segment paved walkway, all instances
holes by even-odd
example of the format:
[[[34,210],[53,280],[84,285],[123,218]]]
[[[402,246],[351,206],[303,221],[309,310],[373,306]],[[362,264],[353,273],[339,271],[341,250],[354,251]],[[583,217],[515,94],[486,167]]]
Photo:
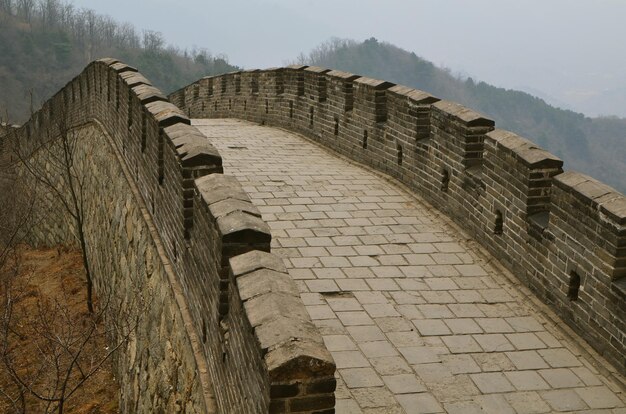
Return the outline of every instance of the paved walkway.
[[[432,207],[376,174],[342,159],[294,134],[238,120],[195,120],[195,124],[223,154],[226,173],[237,176],[273,229],[273,251],[283,257],[291,275],[298,283],[307,309],[322,333],[338,367],[337,413],[524,413],[569,412],[626,413],[624,390],[599,373],[590,357],[540,311],[546,309],[526,299],[527,292],[489,264],[474,241],[467,240]]]

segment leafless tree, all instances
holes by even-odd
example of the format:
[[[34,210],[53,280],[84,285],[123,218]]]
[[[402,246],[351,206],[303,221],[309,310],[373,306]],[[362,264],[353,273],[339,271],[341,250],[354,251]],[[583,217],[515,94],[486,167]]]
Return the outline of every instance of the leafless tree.
[[[12,255],[13,247],[21,241],[21,234],[20,230],[26,227],[31,217],[32,209],[32,204],[27,202],[27,196],[19,187],[15,181],[16,177],[13,167],[13,159],[10,138],[12,131],[12,127],[8,120],[8,115],[4,118],[0,114],[0,211],[0,266],[4,265]]]
[[[13,10],[13,0],[0,0],[0,10],[8,14],[12,14]]]
[[[84,230],[84,192],[85,178],[76,159],[77,138],[64,126],[59,126],[60,135],[43,143],[37,148],[30,151],[27,160],[20,151],[16,161],[30,173],[26,177],[14,174],[6,139],[0,138],[0,209],[0,362],[5,383],[0,383],[0,399],[16,413],[25,413],[32,407],[38,412],[63,414],[69,400],[76,396],[87,381],[95,375],[128,340],[135,333],[146,302],[146,291],[139,280],[131,280],[131,293],[125,292],[123,298],[110,291],[101,292],[100,300],[90,295],[88,312],[76,312],[76,305],[81,299],[76,296],[77,291],[61,282],[61,293],[50,297],[34,293],[30,281],[35,275],[22,264],[18,246],[31,226],[36,226],[37,222],[33,220],[35,205],[31,200],[34,192],[49,191],[66,210],[69,216]],[[24,354],[24,341],[29,342],[35,354]],[[36,187],[20,185],[20,179],[36,183]],[[95,349],[101,343],[109,343],[104,352]],[[48,165],[47,174],[37,164],[43,161]],[[88,256],[82,251],[83,262]],[[57,174],[57,181],[50,177]]]
[[[30,22],[33,16],[35,9],[36,4],[35,0],[17,0],[17,14],[22,18],[28,22]]]
[[[86,221],[87,217],[85,193],[85,187],[92,170],[84,163],[79,163],[76,156],[78,140],[77,134],[68,127],[66,115],[60,114],[59,119],[54,128],[48,129],[42,142],[38,147],[25,151],[20,146],[16,146],[17,157],[31,178],[42,187],[42,192],[47,190],[72,222],[75,236],[81,250],[87,285],[87,308],[90,313],[94,313],[93,300],[93,281],[86,234]]]
[[[0,323],[0,350],[2,362],[12,382],[12,387],[0,387],[2,395],[20,412],[25,412],[29,398],[41,402],[45,412],[62,414],[68,401],[79,391],[128,340],[136,330],[141,312],[136,308],[144,306],[139,292],[132,297],[138,299],[137,303],[120,305],[109,296],[99,304],[95,313],[90,314],[73,312],[70,305],[74,292],[64,290],[59,298],[37,298],[36,313],[28,317],[23,306],[24,297],[33,294],[16,279],[4,286],[4,298],[2,319]],[[35,355],[26,356],[20,353],[24,337],[38,350]],[[110,341],[104,353],[97,352],[96,345]],[[15,278],[21,273],[12,269],[9,277]],[[107,320],[106,326],[102,321]]]
[[[14,174],[6,139],[1,138],[0,158],[0,256],[0,360],[5,372],[5,383],[0,385],[0,397],[15,413],[24,413],[32,407],[38,412],[62,414],[68,402],[103,366],[127,341],[135,331],[146,302],[139,282],[133,280],[134,291],[122,300],[110,292],[103,292],[99,301],[89,292],[90,302],[89,312],[76,312],[77,292],[61,283],[62,290],[59,295],[49,297],[33,293],[33,288],[29,283],[33,274],[23,265],[18,247],[29,228],[38,224],[34,219],[33,193],[43,188],[49,189],[54,180],[41,174],[35,162],[38,156],[50,157],[57,170],[49,172],[71,175],[56,184],[59,191],[53,192],[74,220],[84,220],[83,190],[84,178],[77,175],[76,140],[69,131],[65,131],[56,139],[39,148],[40,155],[32,154],[27,165],[21,158],[19,163],[30,172],[29,176]],[[26,185],[21,185],[21,180],[33,180],[40,186],[29,193]],[[109,344],[104,352],[97,352],[96,346],[103,343]],[[30,354],[24,354],[25,340],[30,344]],[[70,191],[68,195],[62,195],[62,189]],[[37,301],[33,307],[33,296]]]
[[[150,30],[145,30],[143,33],[143,46],[147,51],[152,52],[157,52],[163,49],[165,42],[163,35],[159,32],[154,31]]]

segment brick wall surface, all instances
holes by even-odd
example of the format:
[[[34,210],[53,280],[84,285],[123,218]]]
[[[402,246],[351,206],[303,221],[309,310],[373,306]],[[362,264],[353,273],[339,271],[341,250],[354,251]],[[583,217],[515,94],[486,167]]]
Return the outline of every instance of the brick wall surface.
[[[322,68],[293,65],[285,68],[246,71],[204,78],[170,95],[170,100],[193,118],[215,118],[232,117],[284,128],[301,134],[352,159],[394,177],[414,190],[452,218],[515,274],[595,348],[622,371],[626,372],[626,196],[591,178],[575,172],[563,172],[561,160],[527,140],[510,132],[496,129],[493,121],[458,104],[440,100],[424,92],[387,82]]]
[[[95,61],[41,107],[25,125],[11,132],[3,142],[4,153],[19,152],[28,164],[40,168],[64,195],[68,189],[64,179],[46,167],[46,148],[55,146],[61,131],[67,131],[77,143],[77,163],[85,180],[87,252],[93,268],[97,294],[112,295],[129,303],[139,296],[146,299],[139,328],[115,360],[116,375],[122,384],[121,406],[124,412],[235,412],[248,413],[277,412],[334,412],[335,365],[279,261],[270,251],[271,231],[235,178],[222,175],[222,160],[216,149],[190,124],[189,118],[135,69],[112,58]],[[38,224],[30,234],[33,244],[76,243],[75,227],[49,192],[38,191],[34,203]],[[239,74],[220,84],[189,91],[189,99],[229,90],[249,88],[248,79]],[[23,180],[32,180],[26,168],[18,162],[15,167]]]
[[[8,148],[8,137],[5,137],[13,132],[18,127],[0,122],[0,188],[4,188],[5,185],[9,185],[14,179],[13,174],[10,167],[14,158]]]

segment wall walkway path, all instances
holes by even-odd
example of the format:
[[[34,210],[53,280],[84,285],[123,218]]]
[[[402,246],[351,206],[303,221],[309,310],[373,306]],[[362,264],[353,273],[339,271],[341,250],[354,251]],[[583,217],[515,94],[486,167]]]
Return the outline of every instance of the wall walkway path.
[[[482,249],[429,204],[383,176],[340,157],[293,133],[233,119],[195,120],[195,124],[223,156],[225,173],[236,176],[270,225],[273,234],[272,251],[281,256],[300,289],[308,313],[320,329],[338,367],[337,413],[522,413],[569,412],[626,413],[626,390],[624,379]]]

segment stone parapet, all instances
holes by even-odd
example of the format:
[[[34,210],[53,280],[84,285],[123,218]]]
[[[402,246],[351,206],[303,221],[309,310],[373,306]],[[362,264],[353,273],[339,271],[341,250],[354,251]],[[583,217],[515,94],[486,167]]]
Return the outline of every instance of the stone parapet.
[[[448,215],[513,272],[577,332],[622,372],[626,369],[626,241],[626,198],[611,188],[574,172],[563,172],[563,162],[555,156],[511,132],[496,129],[493,120],[455,103],[441,100],[422,91],[344,72],[293,64],[284,68],[249,71],[205,78],[171,94],[170,99],[194,118],[237,118],[284,128],[301,134],[343,155],[398,179]],[[247,81],[237,84],[234,80],[239,76]]]
[[[214,83],[209,79],[173,104],[137,70],[112,58],[93,62],[41,107],[24,126],[12,131],[3,142],[3,151],[17,150],[34,163],[46,163],[41,149],[67,132],[76,139],[81,165],[90,165],[90,178],[85,196],[88,207],[87,228],[90,261],[94,264],[95,285],[99,294],[113,290],[116,295],[128,296],[128,288],[138,280],[152,295],[135,338],[115,360],[116,377],[123,383],[121,405],[125,412],[266,412],[281,404],[292,412],[317,411],[317,405],[332,413],[334,405],[334,364],[316,329],[301,311],[301,319],[255,320],[249,307],[273,310],[275,294],[288,299],[289,309],[305,309],[298,295],[284,286],[284,268],[279,279],[271,276],[270,293],[258,293],[251,277],[231,273],[230,259],[242,256],[259,260],[259,270],[265,262],[262,256],[245,256],[245,252],[270,252],[271,230],[234,177],[224,176],[219,152],[190,124],[189,114],[179,109],[211,94],[237,93],[262,84],[256,73],[231,74]],[[72,223],[52,197],[43,197],[36,210],[40,223],[30,237],[34,244],[75,243]],[[271,328],[276,322],[286,329],[280,332],[304,342],[287,347],[287,337],[273,338]],[[274,76],[271,91],[279,93],[282,81]],[[240,295],[237,279],[249,281]],[[250,409],[235,410],[242,399]],[[58,177],[48,177],[52,181],[63,181]],[[293,325],[303,321],[301,329]],[[302,363],[311,364],[295,370]]]
[[[332,412],[335,402],[334,393],[336,385],[334,361],[325,346],[319,331],[312,322],[300,298],[299,291],[280,258],[267,252],[252,251],[230,259],[230,300],[234,305],[226,322],[231,340],[226,351],[226,359],[252,344],[259,344],[251,350],[259,366],[263,367],[264,380],[263,399],[268,402],[271,413],[309,413]],[[245,366],[234,366],[230,371],[244,370],[240,374],[246,378]],[[232,404],[243,400],[239,394]],[[238,412],[256,412],[242,409]]]

